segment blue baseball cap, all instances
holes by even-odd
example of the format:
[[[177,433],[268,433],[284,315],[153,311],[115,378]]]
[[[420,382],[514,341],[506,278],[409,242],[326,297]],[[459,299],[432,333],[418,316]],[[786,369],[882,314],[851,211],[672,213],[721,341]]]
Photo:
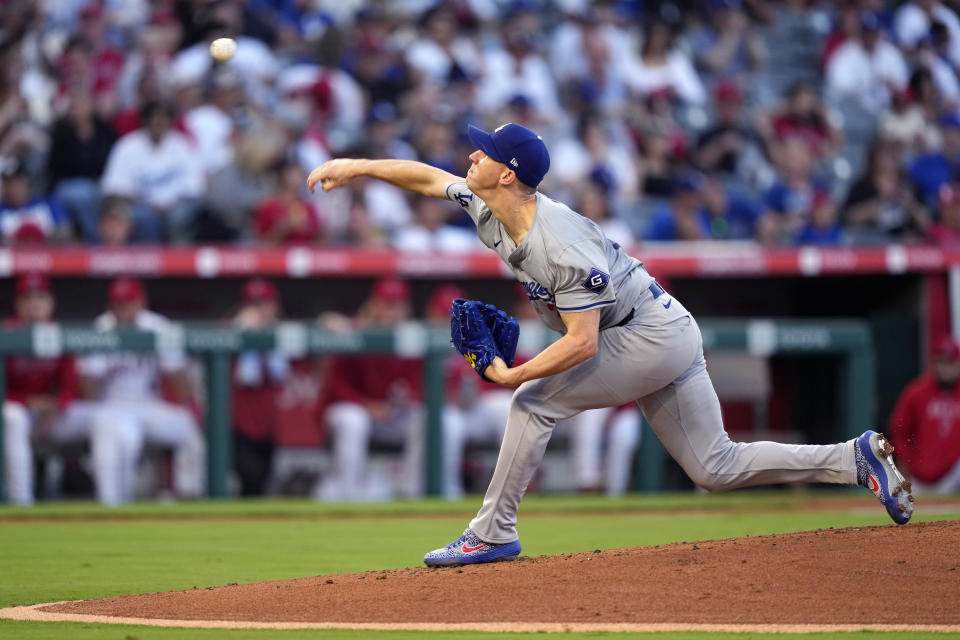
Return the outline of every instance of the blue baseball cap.
[[[490,133],[472,125],[468,127],[469,138],[476,146],[493,159],[504,164],[514,171],[519,181],[530,187],[537,187],[549,169],[550,163],[549,155],[542,138],[524,126],[512,123],[508,123],[499,127]]]

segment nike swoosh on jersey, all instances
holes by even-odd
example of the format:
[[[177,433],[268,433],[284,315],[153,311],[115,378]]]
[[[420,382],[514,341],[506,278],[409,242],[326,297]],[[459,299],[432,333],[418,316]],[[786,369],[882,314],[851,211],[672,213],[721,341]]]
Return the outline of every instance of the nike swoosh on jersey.
[[[495,242],[494,247],[495,247],[499,246],[502,242],[502,240]]]
[[[672,303],[672,297],[669,301],[664,304],[663,303],[663,307],[666,309],[669,309]]]

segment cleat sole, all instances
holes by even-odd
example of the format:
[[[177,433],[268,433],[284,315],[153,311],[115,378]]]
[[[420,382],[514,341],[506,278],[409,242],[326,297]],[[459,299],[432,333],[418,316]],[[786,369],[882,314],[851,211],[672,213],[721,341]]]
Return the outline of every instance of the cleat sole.
[[[865,443],[858,441],[858,447],[867,444],[874,455],[875,461],[885,468],[886,480],[881,486],[881,490],[875,491],[876,496],[886,508],[887,512],[897,524],[906,524],[913,517],[915,499],[911,492],[912,486],[897,468],[893,460],[894,446],[884,435],[873,432],[867,432],[861,438]],[[866,473],[864,469],[859,470]]]
[[[480,563],[462,563],[424,564],[429,568],[449,568],[469,566],[473,565],[490,564],[500,562],[510,562],[518,560],[518,556],[506,557],[498,558]]]

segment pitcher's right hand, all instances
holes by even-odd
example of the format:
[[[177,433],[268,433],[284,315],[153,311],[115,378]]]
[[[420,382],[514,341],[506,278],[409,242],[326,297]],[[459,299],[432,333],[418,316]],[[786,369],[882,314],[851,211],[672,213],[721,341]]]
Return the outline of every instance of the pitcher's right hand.
[[[312,171],[308,177],[307,182],[308,189],[313,193],[316,185],[319,183],[324,192],[334,188],[346,185],[351,179],[357,175],[356,168],[359,160],[342,158],[327,161]]]

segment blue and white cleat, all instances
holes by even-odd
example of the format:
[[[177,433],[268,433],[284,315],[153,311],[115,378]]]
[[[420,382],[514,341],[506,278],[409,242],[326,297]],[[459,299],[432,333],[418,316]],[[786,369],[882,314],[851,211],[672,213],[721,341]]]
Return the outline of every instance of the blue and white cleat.
[[[906,524],[913,514],[914,498],[911,493],[911,483],[905,480],[894,464],[892,455],[894,448],[884,435],[868,430],[854,441],[858,484],[871,490],[884,505],[891,518],[898,524]]]
[[[462,536],[445,547],[427,553],[424,558],[424,563],[430,567],[453,566],[461,566],[466,564],[485,563],[515,560],[522,550],[519,541],[501,544],[489,543],[480,539],[469,527],[464,532]]]

